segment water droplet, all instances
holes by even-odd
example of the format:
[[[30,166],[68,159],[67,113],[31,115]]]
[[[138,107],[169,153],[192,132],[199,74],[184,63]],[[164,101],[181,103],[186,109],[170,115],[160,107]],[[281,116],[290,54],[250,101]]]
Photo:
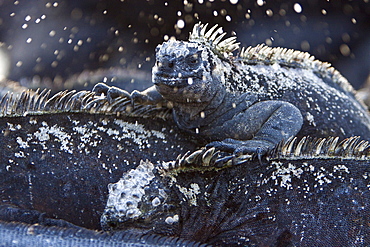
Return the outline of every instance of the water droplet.
[[[344,33],[343,35],[342,33],[342,39],[345,43],[349,43],[351,39],[350,35],[348,33]]]
[[[300,4],[299,3],[295,3],[293,7],[293,8],[296,13],[301,13],[302,12],[302,8]]]
[[[266,10],[266,14],[270,17],[274,16],[273,15],[273,11],[271,9],[267,9],[269,10]]]
[[[308,41],[305,40],[301,42],[301,49],[304,51],[308,51],[310,49],[310,45]]]
[[[180,19],[176,22],[178,23],[176,24],[179,29],[183,29],[185,27],[185,23],[184,20]]]
[[[269,38],[265,40],[265,42],[267,46],[271,46],[272,44],[272,42],[270,38]]]
[[[341,52],[343,56],[349,56],[351,52],[349,46],[346,44],[342,44],[340,47],[340,52]]]
[[[52,30],[49,32],[49,36],[52,37],[54,37],[56,33],[56,31]]]
[[[56,66],[57,68],[58,62],[59,61],[54,61],[51,63],[51,67],[55,68]]]

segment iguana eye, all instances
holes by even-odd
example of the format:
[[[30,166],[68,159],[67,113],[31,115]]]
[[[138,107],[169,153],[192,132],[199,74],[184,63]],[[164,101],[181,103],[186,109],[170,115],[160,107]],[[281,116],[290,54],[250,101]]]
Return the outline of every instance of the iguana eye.
[[[187,63],[191,65],[195,65],[199,63],[199,58],[198,54],[192,54],[194,55],[189,55],[187,58]]]
[[[194,55],[191,59],[191,63],[195,64],[196,62],[197,64],[198,60]]]

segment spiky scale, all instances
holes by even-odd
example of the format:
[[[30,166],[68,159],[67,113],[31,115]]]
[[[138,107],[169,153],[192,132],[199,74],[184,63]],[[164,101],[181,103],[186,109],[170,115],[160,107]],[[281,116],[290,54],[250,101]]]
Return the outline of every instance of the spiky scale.
[[[205,166],[209,166],[214,153],[215,153],[215,148],[211,148],[207,150],[206,151],[202,156],[202,162]]]
[[[193,163],[197,163],[196,161],[199,157],[200,155],[204,153],[204,150],[200,150],[202,149],[198,150],[192,153],[187,157],[185,158],[186,162],[190,164]]]
[[[215,35],[217,35],[218,32],[214,32],[215,30],[218,26],[217,24],[215,25],[207,31],[204,35],[205,38],[212,41],[213,40]],[[206,28],[205,26],[204,29]]]
[[[219,45],[220,42],[226,34],[227,33],[221,33],[213,42],[215,45]]]

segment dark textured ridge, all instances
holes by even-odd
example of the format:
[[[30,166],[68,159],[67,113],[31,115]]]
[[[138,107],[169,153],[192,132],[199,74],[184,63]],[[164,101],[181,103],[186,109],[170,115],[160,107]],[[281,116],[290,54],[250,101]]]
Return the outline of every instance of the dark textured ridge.
[[[149,234],[145,235],[136,233],[126,232],[113,232],[111,233],[89,230],[82,228],[76,228],[46,227],[38,225],[32,225],[16,223],[6,223],[0,221],[0,246],[8,247],[15,246],[19,247],[26,246],[36,246],[40,247],[47,246],[60,247],[64,246],[97,247],[133,246],[131,247],[148,246],[183,246],[204,247],[209,245],[202,244],[191,241],[181,239],[172,237],[164,237],[157,235],[153,235]]]
[[[159,108],[155,106],[132,105],[130,99],[123,97],[118,97],[110,101],[103,97],[97,95],[93,92],[89,91],[68,91],[68,90],[59,92],[50,98],[50,90],[43,89],[43,91],[35,90],[37,91],[27,90],[18,95],[14,95],[11,93],[6,94],[0,101],[0,117],[11,117],[22,116],[32,114],[46,114],[66,112],[85,112],[93,114],[108,114],[145,117],[154,117],[165,118],[169,115],[170,109],[166,108]]]
[[[362,140],[360,136],[355,136],[347,138],[339,142],[339,137],[317,138],[307,136],[302,138],[299,141],[296,136],[285,143],[280,145],[273,150],[271,152],[269,157],[276,158],[294,159],[311,158],[337,158],[339,157],[343,159],[368,159],[370,154],[370,146],[368,141]]]
[[[370,160],[370,146],[368,141],[363,140],[358,136],[347,138],[339,142],[339,137],[317,138],[306,136],[298,140],[296,136],[284,143],[283,142],[273,149],[269,153],[266,157],[267,160],[291,160],[314,159],[366,160]],[[247,154],[245,155],[235,156],[231,154],[220,153],[213,148],[209,149],[203,148],[192,152],[188,152],[183,155],[179,155],[175,162],[162,164],[161,171],[165,173],[168,172],[180,172],[200,170],[202,171],[211,170],[216,170],[233,165],[239,165],[254,159],[254,155]]]
[[[249,64],[270,64],[277,63],[284,66],[307,69],[317,72],[323,76],[330,79],[334,82],[339,84],[346,91],[354,93],[354,89],[342,75],[328,63],[317,60],[307,52],[303,52],[296,50],[277,47],[269,47],[261,44],[254,47],[240,48],[238,43],[236,41],[236,36],[232,36],[228,38],[223,39],[226,34],[221,28],[216,25],[207,30],[208,24],[199,23],[194,26],[193,30],[190,34],[189,41],[199,42],[207,46],[221,58],[233,58],[232,52],[236,50],[240,50],[236,60]]]

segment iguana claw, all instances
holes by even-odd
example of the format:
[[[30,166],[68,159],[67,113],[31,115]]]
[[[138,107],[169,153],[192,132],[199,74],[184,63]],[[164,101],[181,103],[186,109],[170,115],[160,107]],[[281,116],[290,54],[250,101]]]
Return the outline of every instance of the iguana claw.
[[[231,139],[226,139],[222,141],[217,141],[209,143],[206,147],[208,148],[213,147],[219,150],[226,152],[232,153],[236,156],[239,156],[245,154],[252,154],[257,156],[260,161],[261,157],[274,147],[274,144],[271,143],[267,141],[261,140],[249,140],[243,141]]]
[[[100,94],[104,93],[106,95],[107,99],[109,102],[113,102],[113,100],[119,97],[124,97],[130,99],[131,99],[131,94],[126,91],[122,89],[112,86],[111,87],[103,83],[99,83],[95,85],[92,91],[98,94],[100,93]]]

